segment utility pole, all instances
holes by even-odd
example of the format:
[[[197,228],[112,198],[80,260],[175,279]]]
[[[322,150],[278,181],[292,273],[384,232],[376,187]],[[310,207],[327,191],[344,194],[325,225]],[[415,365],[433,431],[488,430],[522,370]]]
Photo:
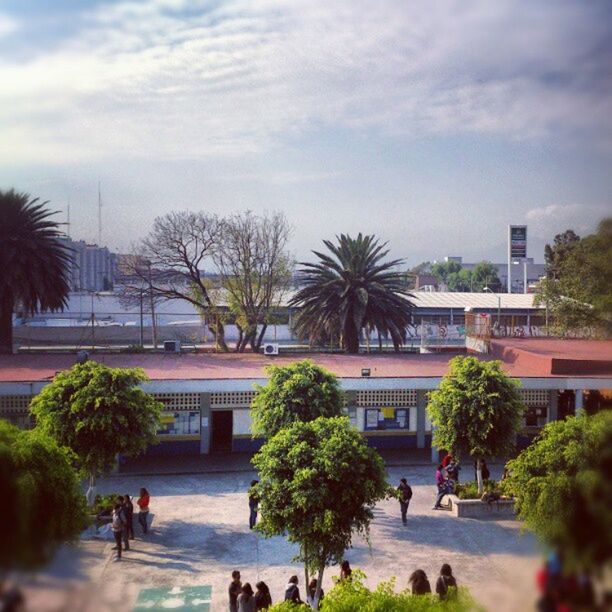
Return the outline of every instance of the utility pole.
[[[144,349],[144,340],[143,319],[143,290],[141,286],[140,293],[140,347]]]
[[[153,345],[154,349],[157,349],[157,335],[155,315],[155,308],[153,291],[152,280],[151,263],[149,260],[148,265],[149,293],[150,297],[150,304],[152,323],[152,335]]]
[[[102,182],[98,181],[98,246],[102,246],[102,211],[101,190],[101,183]]]
[[[94,302],[94,298],[95,292],[91,292],[91,323],[92,327],[91,340],[91,345],[92,353],[95,349],[95,321]]]

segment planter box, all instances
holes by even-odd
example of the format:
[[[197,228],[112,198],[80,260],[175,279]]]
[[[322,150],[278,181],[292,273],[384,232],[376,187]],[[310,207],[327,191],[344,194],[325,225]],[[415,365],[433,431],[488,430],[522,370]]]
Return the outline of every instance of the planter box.
[[[515,513],[514,508],[514,499],[503,499],[489,503],[478,500],[462,500],[454,495],[449,495],[450,509],[453,514],[458,517],[471,518],[514,518]]]

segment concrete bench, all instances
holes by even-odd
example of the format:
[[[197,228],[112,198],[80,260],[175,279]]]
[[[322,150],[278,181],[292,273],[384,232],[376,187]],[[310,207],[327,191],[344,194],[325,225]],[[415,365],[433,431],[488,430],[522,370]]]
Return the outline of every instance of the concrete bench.
[[[479,500],[465,500],[459,499],[456,495],[452,494],[447,496],[450,504],[450,509],[453,514],[458,517],[469,518],[514,518],[515,512],[513,499],[501,499],[490,503]]]

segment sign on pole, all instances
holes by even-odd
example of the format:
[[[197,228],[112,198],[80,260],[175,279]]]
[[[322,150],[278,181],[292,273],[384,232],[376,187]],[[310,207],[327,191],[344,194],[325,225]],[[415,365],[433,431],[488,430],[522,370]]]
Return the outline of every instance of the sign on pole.
[[[527,256],[527,225],[508,225],[508,268],[507,291],[508,293],[512,293],[512,260],[525,260]]]

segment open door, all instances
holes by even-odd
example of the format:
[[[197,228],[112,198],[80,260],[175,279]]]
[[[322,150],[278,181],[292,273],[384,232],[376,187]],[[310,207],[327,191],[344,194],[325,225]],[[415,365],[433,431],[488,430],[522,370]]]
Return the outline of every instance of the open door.
[[[233,412],[230,410],[216,411],[212,411],[211,436],[211,452],[231,452],[232,448],[233,416]]]

